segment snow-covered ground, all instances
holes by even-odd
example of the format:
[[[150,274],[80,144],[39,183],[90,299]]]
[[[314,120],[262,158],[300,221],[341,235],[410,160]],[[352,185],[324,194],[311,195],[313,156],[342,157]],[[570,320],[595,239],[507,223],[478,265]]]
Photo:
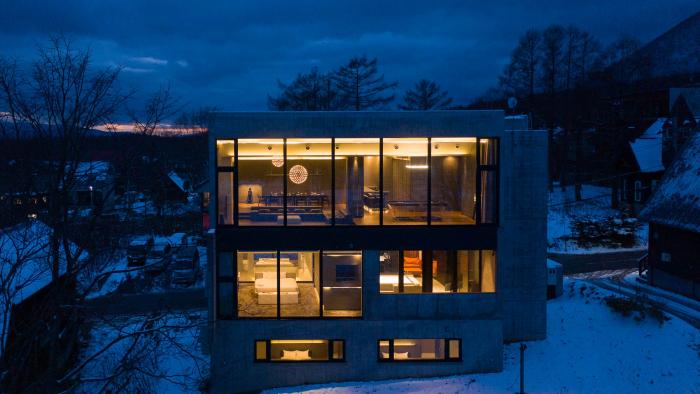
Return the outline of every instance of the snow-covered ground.
[[[209,373],[209,357],[203,354],[200,341],[200,332],[206,324],[206,311],[185,314],[169,315],[145,325],[147,316],[125,316],[94,324],[90,331],[88,344],[81,354],[79,362],[84,362],[97,355],[79,374],[82,379],[91,380],[80,385],[76,391],[80,393],[91,393],[100,391],[106,381],[101,378],[116,375],[107,388],[119,387],[119,392],[189,393],[198,392]],[[120,370],[119,365],[132,367]],[[117,338],[123,338],[112,345]]]
[[[574,253],[579,254],[639,250],[646,249],[648,225],[641,223],[637,223],[635,218],[624,218],[619,210],[611,209],[610,204],[610,198],[611,192],[609,188],[590,185],[582,185],[582,201],[575,201],[574,187],[568,187],[564,193],[557,185],[554,192],[549,194],[548,211],[548,238],[549,252],[556,253]],[[620,235],[625,235],[631,227],[634,232],[634,245],[627,246],[609,245],[580,245],[576,240],[576,224],[586,222],[598,224],[609,223],[611,228]]]
[[[683,321],[672,317],[662,325],[648,317],[639,323],[631,316],[625,317],[610,310],[602,301],[610,293],[581,281],[566,279],[564,296],[548,303],[547,340],[527,343],[525,371],[527,393],[700,393],[700,332]],[[504,369],[502,373],[466,375],[426,379],[410,379],[375,382],[355,382],[324,385],[314,385],[272,390],[267,393],[305,392],[310,393],[458,393],[512,393],[518,391],[519,377],[519,344],[506,345],[504,352]]]

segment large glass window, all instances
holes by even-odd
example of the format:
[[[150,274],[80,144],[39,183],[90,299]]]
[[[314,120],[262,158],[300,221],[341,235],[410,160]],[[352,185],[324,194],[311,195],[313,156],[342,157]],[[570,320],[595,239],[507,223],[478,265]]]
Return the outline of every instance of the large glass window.
[[[358,251],[323,251],[323,317],[357,317],[362,315],[362,253]]]
[[[307,251],[281,251],[280,256],[280,285],[281,289],[280,310],[281,317],[318,317],[320,313],[320,253]]]
[[[400,287],[402,283],[399,281],[400,263],[400,251],[381,251],[379,256],[380,272],[380,293],[398,293],[402,292]]]
[[[325,139],[287,139],[287,174],[285,178],[287,182],[287,225],[331,225],[331,199],[332,181],[331,138]]]
[[[436,225],[465,224],[474,224],[476,214],[475,210],[476,192],[476,138],[432,138],[431,143],[431,181],[432,217],[431,224]]]
[[[218,181],[218,224],[228,224],[226,225],[234,224],[234,171],[226,171],[224,172],[219,172],[217,177]]]
[[[380,225],[380,211],[386,206],[387,200],[382,201],[380,193],[379,174],[379,138],[336,138],[335,144],[335,225]]]
[[[498,189],[497,185],[498,181],[497,173],[498,156],[498,140],[494,139],[479,139],[480,153],[480,163],[479,167],[480,189],[480,223],[497,223],[498,219],[497,215],[498,209]]]
[[[495,292],[496,286],[496,260],[495,251],[489,250],[407,250],[403,251],[381,251],[379,259],[380,269],[379,277],[380,293],[384,294],[397,293],[486,293]]]
[[[383,143],[383,185],[387,203],[387,211],[384,215],[383,224],[388,225],[418,225],[427,223],[428,205],[428,138],[384,138]]]
[[[279,283],[283,291],[278,294],[278,253],[274,251],[238,251],[237,257],[238,301],[238,317],[273,318],[277,317],[278,298],[280,303],[298,302],[298,290],[286,280]]]
[[[217,219],[219,224],[234,224],[234,176],[235,154],[235,141],[231,140],[219,140],[216,144],[217,168],[217,187],[218,191],[217,198],[218,205],[217,212]]]
[[[217,140],[217,223],[224,224],[275,226],[323,225],[445,225],[494,224],[498,222],[498,139],[466,137],[432,138],[385,138],[380,147],[379,138],[310,138]]]
[[[405,250],[403,253],[403,293],[421,293],[423,289],[424,273],[427,274],[424,270],[424,259],[428,257],[420,250]]]
[[[271,226],[284,224],[283,196],[284,190],[284,145],[282,139],[240,139],[238,153],[238,207],[239,225],[260,225]]]
[[[217,156],[217,167],[234,167],[235,161],[235,140],[219,140],[216,142]]]
[[[381,361],[457,361],[461,359],[461,341],[458,339],[386,339],[378,341],[378,359]]]
[[[344,341],[340,340],[303,339],[303,340],[293,339],[295,340],[259,340],[255,341],[255,360],[261,362],[298,362],[321,361],[343,361],[345,356]]]

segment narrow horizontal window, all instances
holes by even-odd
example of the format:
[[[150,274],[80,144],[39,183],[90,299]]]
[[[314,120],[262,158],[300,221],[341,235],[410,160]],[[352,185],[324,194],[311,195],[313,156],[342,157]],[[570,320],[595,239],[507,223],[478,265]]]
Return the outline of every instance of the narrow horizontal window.
[[[255,340],[255,360],[259,362],[337,362],[345,360],[345,347],[344,340],[334,339],[335,340],[317,339],[276,339],[272,340]]]
[[[457,361],[461,360],[461,339],[383,339],[378,341],[378,360],[383,362],[390,361],[395,361],[399,362],[408,361]]]

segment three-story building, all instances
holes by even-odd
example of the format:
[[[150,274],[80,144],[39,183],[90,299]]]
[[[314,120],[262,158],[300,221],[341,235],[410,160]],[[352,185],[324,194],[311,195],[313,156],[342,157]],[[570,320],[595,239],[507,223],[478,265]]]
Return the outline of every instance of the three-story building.
[[[213,392],[247,391],[273,387],[347,380],[366,380],[501,371],[503,342],[544,338],[546,331],[546,133],[528,130],[526,118],[505,118],[502,111],[433,111],[429,112],[304,112],[212,113],[209,130],[210,157],[214,202],[210,205],[212,222],[209,268],[211,379]]]

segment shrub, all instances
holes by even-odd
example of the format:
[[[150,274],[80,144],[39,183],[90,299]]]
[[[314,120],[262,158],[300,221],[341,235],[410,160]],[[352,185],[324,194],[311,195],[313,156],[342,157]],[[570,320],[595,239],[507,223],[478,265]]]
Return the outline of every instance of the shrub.
[[[632,298],[628,297],[613,295],[611,295],[604,298],[605,304],[613,311],[627,317],[634,314],[634,319],[639,322],[645,319],[648,314],[662,325],[668,318],[662,310],[656,306],[649,303],[645,297],[638,295]]]

